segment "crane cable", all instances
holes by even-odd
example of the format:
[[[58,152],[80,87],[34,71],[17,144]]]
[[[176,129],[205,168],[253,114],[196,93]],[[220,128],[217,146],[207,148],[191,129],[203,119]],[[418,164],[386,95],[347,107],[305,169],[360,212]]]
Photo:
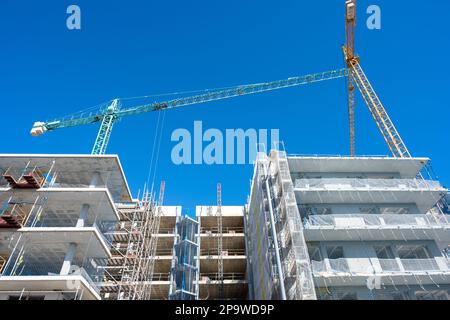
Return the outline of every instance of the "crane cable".
[[[161,123],[160,130],[159,134],[157,151],[155,159],[155,167],[153,172],[152,183],[152,191],[156,177],[156,175],[158,167],[159,162],[160,152],[162,137],[164,132],[164,128],[165,120],[166,110],[163,110],[162,114],[162,118]]]
[[[166,93],[162,93],[149,95],[137,96],[119,98],[119,100],[123,101],[141,99],[169,96],[175,96],[179,95],[192,94],[206,93],[210,92],[226,90],[232,89],[236,89],[248,86],[261,85],[265,83],[251,83],[253,84],[240,85],[221,87],[212,88],[195,90],[181,91]]]
[[[146,182],[147,190],[150,185],[150,194],[154,195],[153,194],[154,188],[154,184],[159,157],[160,152],[160,148],[162,137],[164,125],[165,115],[165,110],[160,111],[158,114],[157,120],[153,142],[150,154],[150,162],[148,170],[147,178]]]

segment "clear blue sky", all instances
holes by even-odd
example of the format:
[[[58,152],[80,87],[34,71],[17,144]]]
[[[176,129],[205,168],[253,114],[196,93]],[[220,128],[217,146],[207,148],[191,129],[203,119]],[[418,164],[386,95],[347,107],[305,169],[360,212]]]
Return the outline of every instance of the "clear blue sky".
[[[28,133],[33,122],[65,115],[113,98],[183,90],[192,90],[267,81],[344,67],[340,46],[344,40],[344,1],[272,1],[266,0],[132,1],[75,0],[69,1],[24,1],[2,0],[0,4],[0,87],[2,130],[0,153],[90,153],[98,125],[64,129],[34,139]],[[450,50],[448,17],[450,13],[450,4],[448,0],[416,1],[359,0],[359,17],[356,42],[363,66],[413,155],[431,157],[436,171],[445,185],[450,185],[450,150],[448,146]],[[194,120],[202,120],[205,128],[279,128],[288,152],[298,154],[348,154],[346,99],[344,79],[282,91],[218,102],[167,112],[157,175],[157,180],[166,179],[166,203],[183,205],[191,210],[197,204],[214,204],[216,200],[216,182],[223,183],[223,204],[245,204],[252,172],[252,166],[176,166],[171,163],[170,153],[174,143],[170,141],[171,132],[177,128],[192,129]],[[146,180],[157,115],[147,114],[125,119],[116,126],[107,153],[119,154],[134,195]],[[388,150],[362,100],[357,98],[357,150],[359,154],[388,155]],[[378,4],[382,10],[382,30],[370,31],[365,26],[365,10],[369,4]],[[80,5],[82,12],[82,31],[69,31],[66,27],[66,8],[71,4]]]

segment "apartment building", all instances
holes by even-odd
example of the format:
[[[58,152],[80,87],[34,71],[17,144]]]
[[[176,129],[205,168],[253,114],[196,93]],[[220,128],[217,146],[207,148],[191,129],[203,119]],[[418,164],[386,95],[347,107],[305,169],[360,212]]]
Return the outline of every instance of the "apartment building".
[[[267,299],[450,299],[450,262],[443,252],[450,242],[450,232],[449,216],[444,214],[444,198],[448,191],[438,181],[420,174],[430,160],[426,158],[405,159],[378,157],[306,157],[288,156],[282,151],[273,151],[268,157],[261,154],[257,160],[246,219],[250,236],[249,251],[253,297]],[[264,252],[269,252],[269,259],[264,260]]]

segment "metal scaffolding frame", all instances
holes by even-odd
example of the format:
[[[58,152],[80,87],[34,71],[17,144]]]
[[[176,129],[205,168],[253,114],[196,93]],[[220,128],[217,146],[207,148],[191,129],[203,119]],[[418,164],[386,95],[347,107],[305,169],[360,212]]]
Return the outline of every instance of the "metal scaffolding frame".
[[[255,299],[315,300],[316,296],[310,261],[300,216],[294,191],[294,187],[290,175],[286,153],[282,151],[271,151],[269,160],[264,153],[258,153],[252,184],[252,194],[247,210],[248,228],[250,232],[250,237],[256,237],[247,244],[251,252],[252,276],[260,280],[259,287],[255,286],[253,294]],[[269,259],[262,253],[266,251],[270,252]]]
[[[176,224],[176,237],[173,249],[173,255],[170,281],[169,300],[196,300],[198,297],[198,250],[199,246],[197,241],[199,229],[199,223],[195,220],[187,216],[178,220]]]
[[[217,278],[219,287],[218,294],[218,299],[223,299],[224,295],[224,277],[223,254],[223,227],[222,204],[222,188],[220,182],[217,185],[217,219],[218,229],[217,240],[218,262],[218,276]]]
[[[158,238],[164,195],[165,184],[163,180],[161,185],[158,202],[156,204],[154,195],[145,190],[141,201],[127,208],[119,208],[120,221],[116,230],[111,233],[112,239],[112,251],[113,257],[108,262],[105,272],[105,277],[102,287],[103,298],[107,299],[130,300],[147,300],[151,299],[153,273],[156,259],[156,253],[158,242]]]
[[[272,151],[270,156],[273,160],[274,166],[274,173],[276,177],[277,193],[278,197],[277,202],[277,208],[284,227],[280,231],[280,240],[282,249],[285,253],[284,268],[287,299],[302,300],[316,300],[315,288],[309,256],[300,216],[288,165],[287,156],[285,151]]]

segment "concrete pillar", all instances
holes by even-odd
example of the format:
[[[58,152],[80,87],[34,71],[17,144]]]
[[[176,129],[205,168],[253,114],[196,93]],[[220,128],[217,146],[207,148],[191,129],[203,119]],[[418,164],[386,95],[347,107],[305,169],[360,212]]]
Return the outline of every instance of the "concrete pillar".
[[[449,271],[449,266],[447,263],[447,259],[443,254],[439,248],[436,243],[430,243],[426,245],[426,246],[428,253],[429,258],[431,259],[435,259],[436,262],[440,270],[445,271]]]
[[[90,183],[89,188],[93,188],[97,187],[100,183],[101,181],[101,177],[99,172],[94,172],[91,179]]]
[[[78,221],[77,222],[76,227],[84,227],[85,225],[85,220],[86,220],[88,216],[89,206],[88,204],[83,204],[80,212]]]
[[[330,264],[326,248],[322,245],[320,245],[320,249],[321,253],[325,266],[327,272],[330,272],[331,270],[331,264]]]
[[[77,247],[77,244],[75,243],[70,243],[69,247],[66,253],[63,264],[60,271],[60,275],[68,275],[70,271],[72,264],[73,259],[75,255]]]
[[[399,269],[401,272],[405,272],[405,270],[402,263],[398,253],[397,248],[396,246],[393,246],[391,247],[394,255],[395,259],[396,260],[399,267]]]

